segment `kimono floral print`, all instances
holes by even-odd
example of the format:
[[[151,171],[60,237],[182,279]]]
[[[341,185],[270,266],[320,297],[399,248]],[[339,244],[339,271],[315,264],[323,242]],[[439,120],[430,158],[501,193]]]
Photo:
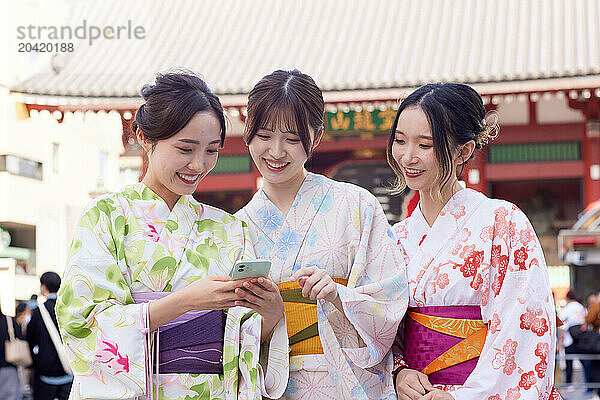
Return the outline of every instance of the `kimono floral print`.
[[[333,278],[348,279],[347,286],[337,284],[337,291],[344,313],[337,309],[331,302],[317,300],[318,331],[324,354],[292,355],[290,361],[290,379],[285,396],[286,400],[299,399],[395,399],[391,374],[392,358],[389,349],[393,342],[398,324],[406,309],[407,293],[403,259],[380,205],[373,195],[356,186],[331,180],[323,176],[309,173],[302,184],[287,215],[278,209],[260,189],[250,202],[235,215],[249,223],[250,233],[258,257],[272,259],[270,277],[277,283],[288,281],[293,273],[301,268],[315,266],[325,270]]]
[[[150,355],[145,353],[147,303],[135,304],[132,297],[133,292],[176,291],[203,277],[228,274],[236,257],[254,258],[245,225],[232,216],[220,210],[198,203],[189,195],[181,196],[171,211],[162,199],[141,182],[119,192],[106,195],[94,200],[87,208],[76,229],[56,308],[57,315],[72,367],[76,375],[71,398],[96,398],[115,399],[138,398],[148,393],[146,358]],[[247,309],[237,307],[228,309],[222,361],[224,374],[159,374],[156,382],[159,399],[184,399],[195,398],[218,399],[261,399],[262,393],[279,397],[287,384],[287,346],[277,349],[273,346],[264,352],[269,364],[264,370],[258,365],[260,340],[260,316]]]
[[[490,199],[472,189],[459,190],[448,202],[430,228],[418,207],[410,217],[393,227],[408,265],[409,290],[410,294],[409,307],[466,305],[480,307],[483,321],[488,328],[483,349],[475,367],[463,385],[435,385],[451,394],[456,400],[500,400],[561,398],[553,388],[554,353],[556,332],[555,316],[546,267],[541,248],[533,229],[526,217],[516,206],[504,201]],[[402,356],[401,348],[396,348],[397,362]]]

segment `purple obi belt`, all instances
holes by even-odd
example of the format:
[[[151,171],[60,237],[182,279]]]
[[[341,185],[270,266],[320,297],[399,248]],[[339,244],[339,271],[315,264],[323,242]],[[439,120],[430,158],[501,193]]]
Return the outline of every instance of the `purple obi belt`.
[[[179,373],[202,374],[223,374],[222,358],[224,337],[225,315],[222,310],[194,310],[181,315],[162,326],[158,329],[156,334],[158,346],[158,373],[163,374]],[[136,303],[144,303],[167,296],[171,292],[142,292],[140,293],[132,293],[133,298]]]
[[[404,325],[404,359],[409,368],[417,370],[426,374],[432,384],[451,385],[463,385],[475,367],[484,344],[488,326],[482,321],[480,306],[429,306],[427,307],[409,307]]]

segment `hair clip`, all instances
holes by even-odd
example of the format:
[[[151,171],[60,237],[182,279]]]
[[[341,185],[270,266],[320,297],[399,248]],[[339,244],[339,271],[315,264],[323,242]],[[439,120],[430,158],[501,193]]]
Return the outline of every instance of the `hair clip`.
[[[497,138],[499,134],[498,114],[495,112],[490,112],[481,122],[481,130],[477,136],[477,143],[482,147]],[[488,118],[494,120],[492,121],[488,121]]]

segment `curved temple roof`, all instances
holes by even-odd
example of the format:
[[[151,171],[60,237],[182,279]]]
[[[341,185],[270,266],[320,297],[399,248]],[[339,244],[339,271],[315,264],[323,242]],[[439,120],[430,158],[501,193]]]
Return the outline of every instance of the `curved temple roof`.
[[[261,77],[277,68],[297,68],[313,76],[325,91],[414,87],[428,81],[456,81],[472,83],[513,82],[561,78],[598,76],[600,72],[600,0],[444,0],[213,0],[168,2],[160,0],[101,1],[74,1],[66,25],[76,27],[84,22],[100,27],[132,24],[144,27],[145,39],[99,39],[89,45],[89,40],[73,40],[75,52],[61,54],[42,72],[11,88],[15,92],[57,96],[138,97],[141,84],[151,80],[155,72],[174,67],[185,67],[201,73],[218,94],[244,94]]]

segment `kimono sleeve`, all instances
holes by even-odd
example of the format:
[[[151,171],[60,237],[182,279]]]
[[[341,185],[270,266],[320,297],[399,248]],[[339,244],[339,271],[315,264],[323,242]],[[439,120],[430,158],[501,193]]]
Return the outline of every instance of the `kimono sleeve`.
[[[494,227],[484,227],[480,236],[484,242],[491,243],[491,256],[488,277],[484,272],[481,286],[482,300],[481,306],[483,319],[487,324],[488,330],[484,346],[476,367],[462,387],[451,393],[457,399],[544,399],[551,395],[553,387],[553,378],[556,328],[556,318],[545,261],[540,244],[531,225],[524,214],[514,206],[508,204],[495,209]]]
[[[261,334],[262,316],[249,309],[241,307],[230,308],[230,315],[233,320],[237,318],[242,322],[238,340],[240,349],[239,372],[239,398],[251,398],[248,393],[254,393],[252,388],[256,388],[265,398],[281,398],[286,388],[289,375],[289,366],[288,339],[287,330],[284,318],[278,322],[274,329],[270,339],[260,344]],[[254,250],[250,240],[249,230],[245,222],[242,222],[244,240],[243,245],[243,258],[248,259],[255,258]]]
[[[401,253],[397,247],[395,237],[376,198],[369,193],[361,193],[359,210],[360,226],[360,235],[350,272],[348,286],[338,285],[338,292],[346,317],[355,329],[366,346],[357,348],[342,348],[348,357],[360,368],[369,368],[381,363],[390,350],[397,332],[399,324],[405,313],[408,302],[408,292],[405,263]],[[336,336],[345,334],[342,332],[334,332]]]
[[[404,324],[405,319],[403,318],[399,326],[398,332],[393,345],[392,344],[393,362],[394,362],[392,371],[395,373],[401,368],[408,367],[403,355],[404,351]],[[395,235],[395,239],[402,255],[405,263],[408,267],[409,261],[407,252],[403,245],[402,239],[407,239],[407,219],[406,219],[394,225],[392,229]]]
[[[128,274],[126,265],[117,261],[123,258],[120,245],[125,228],[125,218],[116,211],[121,209],[112,197],[103,197],[90,204],[76,227],[56,306],[56,311],[61,333],[75,378],[73,389],[75,398],[122,399],[144,395],[146,391],[145,348],[147,304],[135,304],[124,276]]]

